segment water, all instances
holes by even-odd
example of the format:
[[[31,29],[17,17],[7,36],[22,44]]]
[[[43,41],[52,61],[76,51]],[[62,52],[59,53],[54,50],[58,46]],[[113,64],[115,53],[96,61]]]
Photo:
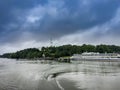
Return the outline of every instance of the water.
[[[74,63],[74,62],[70,64],[66,63],[62,63],[47,61],[18,61],[10,59],[0,59],[0,90],[120,90],[120,62],[110,62],[88,61],[81,61],[78,63]]]

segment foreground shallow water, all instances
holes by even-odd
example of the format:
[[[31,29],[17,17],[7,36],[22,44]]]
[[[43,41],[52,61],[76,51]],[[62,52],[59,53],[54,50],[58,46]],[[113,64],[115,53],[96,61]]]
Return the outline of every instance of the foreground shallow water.
[[[62,63],[47,61],[18,61],[10,59],[0,59],[0,90],[120,90],[120,62],[109,62],[91,61],[81,61],[78,63],[74,63],[74,62],[70,64],[66,63]]]

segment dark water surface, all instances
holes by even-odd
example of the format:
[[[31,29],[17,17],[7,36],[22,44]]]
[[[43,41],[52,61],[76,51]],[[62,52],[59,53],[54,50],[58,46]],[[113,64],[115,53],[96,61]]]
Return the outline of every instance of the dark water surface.
[[[112,62],[86,61],[81,61],[78,63],[72,62],[74,63],[69,64],[65,63],[61,63],[48,61],[19,61],[7,59],[0,59],[0,90],[120,90],[120,62]]]

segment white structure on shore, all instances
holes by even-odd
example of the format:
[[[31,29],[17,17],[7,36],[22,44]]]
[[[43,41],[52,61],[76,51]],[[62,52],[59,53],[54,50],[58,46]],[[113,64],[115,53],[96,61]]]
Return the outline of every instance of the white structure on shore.
[[[97,53],[91,52],[87,53],[89,52],[85,52],[81,54],[75,54],[70,58],[73,60],[109,60],[120,59],[120,54],[114,53]]]

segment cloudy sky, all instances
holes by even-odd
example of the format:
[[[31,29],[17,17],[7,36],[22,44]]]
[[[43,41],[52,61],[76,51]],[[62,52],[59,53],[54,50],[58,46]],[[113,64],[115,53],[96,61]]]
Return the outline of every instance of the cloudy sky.
[[[26,48],[34,47],[49,46],[51,37],[53,41],[53,45],[57,45],[55,46],[66,44],[76,44],[80,45],[85,43],[86,44],[111,44],[120,45],[120,0],[0,0],[0,54],[7,52],[12,52]]]

